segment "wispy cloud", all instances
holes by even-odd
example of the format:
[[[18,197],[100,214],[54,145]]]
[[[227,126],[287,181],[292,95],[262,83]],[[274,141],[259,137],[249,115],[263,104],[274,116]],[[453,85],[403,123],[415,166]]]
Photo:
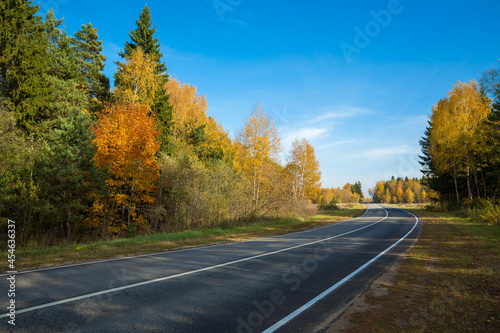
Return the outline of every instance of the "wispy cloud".
[[[283,148],[284,146],[285,152],[289,150],[294,140],[297,139],[299,140],[304,139],[308,140],[310,143],[319,140],[323,139],[328,137],[328,133],[329,131],[327,127],[306,127],[302,128],[290,127],[280,129],[281,133]]]
[[[369,149],[358,151],[343,151],[341,154],[335,155],[335,160],[347,162],[348,161],[378,161],[383,160],[396,159],[401,156],[413,154],[419,149],[408,145],[399,145],[393,146],[383,147],[375,149]]]
[[[290,143],[291,142],[295,139],[299,139],[299,140],[304,138],[310,141],[317,139],[325,138],[327,135],[328,129],[324,127],[307,127],[305,128],[293,129],[291,128],[287,130],[285,134],[286,138],[290,139]]]
[[[343,139],[341,140],[331,141],[317,146],[317,150],[327,149],[329,148],[351,144],[355,143],[359,140],[353,139]]]
[[[332,107],[327,107],[322,110],[322,113],[311,120],[312,123],[322,122],[326,120],[337,119],[347,118],[351,118],[359,115],[373,113],[373,112],[367,109],[348,106],[330,106]]]
[[[357,154],[358,157],[362,157],[370,159],[382,159],[399,155],[408,154],[414,151],[414,147],[412,147],[405,145],[399,145],[401,146],[396,146],[380,148],[379,149],[367,150]]]

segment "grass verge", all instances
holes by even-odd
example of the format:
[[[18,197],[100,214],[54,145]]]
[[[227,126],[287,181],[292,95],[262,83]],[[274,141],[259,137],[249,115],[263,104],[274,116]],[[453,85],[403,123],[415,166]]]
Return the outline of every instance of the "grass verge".
[[[465,218],[449,213],[428,212],[421,207],[411,207],[399,206],[422,218],[424,222],[422,233],[417,243],[402,261],[399,267],[398,274],[393,285],[387,287],[387,295],[376,296],[369,293],[366,299],[372,310],[355,313],[349,319],[354,326],[341,332],[500,332],[500,228],[495,226],[476,224]]]
[[[345,209],[334,211],[323,211],[313,216],[306,218],[283,218],[238,225],[229,225],[225,227],[209,228],[204,228],[174,233],[158,234],[84,244],[67,244],[51,247],[39,247],[29,246],[17,249],[15,266],[18,271],[29,269],[70,264],[101,259],[117,258],[127,256],[160,252],[219,243],[225,243],[301,231],[341,221],[359,216],[364,213],[366,206],[360,204]],[[0,253],[0,257],[7,258],[9,254],[5,251]],[[8,269],[3,269],[1,273],[5,273]]]

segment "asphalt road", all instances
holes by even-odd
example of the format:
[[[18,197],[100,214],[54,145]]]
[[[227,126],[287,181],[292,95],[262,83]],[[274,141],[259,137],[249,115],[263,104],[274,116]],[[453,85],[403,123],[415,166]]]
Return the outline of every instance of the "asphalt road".
[[[0,331],[31,332],[244,332],[313,332],[323,325],[332,313],[342,310],[353,297],[368,290],[370,283],[386,271],[414,243],[420,232],[421,227],[418,218],[403,210],[372,204],[362,217],[329,226],[303,232],[242,242],[178,251],[19,273],[15,275],[15,297],[7,296],[12,281],[7,274],[0,277]],[[8,323],[11,319],[8,308],[10,299],[15,299],[15,327]]]

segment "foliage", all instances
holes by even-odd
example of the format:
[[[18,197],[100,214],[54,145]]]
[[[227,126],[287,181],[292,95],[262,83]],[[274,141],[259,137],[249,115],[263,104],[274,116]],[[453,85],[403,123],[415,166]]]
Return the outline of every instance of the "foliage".
[[[338,201],[336,197],[334,195],[328,204],[321,204],[320,207],[321,209],[326,210],[338,210],[340,209],[337,204],[338,204]]]
[[[110,237],[117,235],[134,237],[145,232],[158,232],[241,223],[256,218],[284,217],[308,211],[306,197],[315,197],[321,191],[319,165],[312,146],[304,140],[295,143],[286,167],[280,162],[281,144],[274,122],[258,105],[233,141],[224,127],[208,114],[207,97],[198,95],[196,86],[169,79],[148,7],[144,8],[120,55],[124,62],[118,63],[113,96],[109,90],[109,81],[102,72],[106,58],[96,30],[90,23],[83,25],[71,38],[63,27],[63,19],[57,19],[51,9],[43,20],[36,15],[38,8],[31,1],[7,0],[0,2],[0,174],[0,216],[16,220],[20,240],[52,244]]]
[[[162,226],[158,226],[155,222],[155,228],[160,227],[165,230],[181,230],[196,226],[213,226],[228,222],[237,220],[245,216],[251,201],[242,184],[246,181],[233,170],[232,166],[226,162],[218,160],[211,163],[203,163],[187,143],[176,141],[173,155],[160,154],[160,174],[158,202],[169,213],[164,218],[167,222]]]
[[[362,197],[357,191],[357,189],[361,189],[361,184],[358,180],[356,187],[350,183],[346,183],[341,189],[340,187],[334,188],[323,188],[317,191],[312,199],[314,203],[318,204],[321,206],[325,206],[329,205],[333,201],[334,204],[341,203],[359,203]]]
[[[496,197],[500,186],[500,160],[499,156],[500,148],[499,121],[496,110],[498,103],[498,76],[494,69],[486,72],[481,80],[481,89],[475,81],[464,83],[458,82],[445,98],[441,99],[433,108],[428,127],[420,143],[422,150],[421,163],[428,187],[437,192],[441,202],[448,202],[447,207],[457,207],[464,203],[471,205],[480,198]],[[494,99],[493,108],[490,100],[484,93],[490,94]]]
[[[71,41],[75,56],[81,82],[85,88],[87,99],[87,104],[85,108],[94,114],[98,113],[103,107],[103,103],[107,101],[109,97],[109,89],[110,87],[109,80],[102,72],[104,68],[104,64],[106,57],[101,53],[103,50],[102,42],[98,38],[98,30],[90,24],[82,25],[80,30],[75,33],[75,37]]]
[[[26,138],[20,128],[17,127],[14,113],[5,111],[0,109],[0,155],[2,158],[0,160],[0,217],[15,219],[19,226],[19,236],[23,235],[29,226],[30,219],[32,215],[37,192],[34,176],[35,164],[39,157],[40,153],[40,143],[31,136]]]
[[[116,76],[118,84],[115,93],[115,97],[119,103],[130,104],[139,104],[143,105],[150,111],[155,99],[155,94],[161,82],[161,77],[155,73],[156,63],[151,56],[143,53],[141,48],[137,48],[127,60],[126,63],[118,63]]]
[[[48,104],[48,96],[53,89],[47,85],[46,78],[49,58],[45,56],[48,51],[48,39],[45,33],[45,27],[40,17],[35,15],[38,10],[38,5],[34,6],[32,0],[5,0],[0,2],[0,51],[0,102],[4,110],[15,112],[17,124],[28,134],[37,130],[36,126],[39,122],[40,114]]]
[[[92,141],[93,135],[89,125],[91,125],[89,116],[76,111],[65,119],[61,119],[60,129],[53,130],[49,136],[49,140],[44,143],[41,157],[36,166],[36,175],[39,180],[40,192],[39,196],[40,206],[39,210],[42,216],[49,220],[49,228],[54,229],[60,224],[61,233],[66,235],[67,240],[71,240],[74,225],[83,219],[83,214],[92,202],[92,196],[99,195],[104,196],[106,192],[105,181],[107,177],[107,172],[95,166],[92,161],[97,148]]]
[[[194,85],[186,84],[182,84],[175,78],[169,80],[165,85],[166,92],[170,95],[170,102],[173,107],[173,120],[172,135],[174,139],[186,142],[189,141],[193,131],[206,124],[208,119],[207,112],[208,108],[205,96],[197,96],[197,89]]]
[[[260,104],[258,104],[253,111],[251,115],[246,121],[244,126],[239,132],[235,143],[236,149],[236,153],[234,162],[236,170],[241,171],[249,180],[251,185],[254,209],[255,215],[259,211],[262,202],[262,186],[271,181],[271,179],[265,171],[277,166],[279,161],[279,154],[281,151],[281,145],[277,130],[274,126],[274,120],[265,114]]]
[[[134,104],[130,105],[124,104],[109,105],[99,117],[97,123],[93,128],[97,150],[95,157],[95,164],[99,167],[106,167],[111,173],[111,177],[107,182],[110,188],[110,202],[104,202],[103,198],[97,198],[92,209],[94,213],[88,218],[87,222],[90,226],[97,227],[103,222],[103,231],[116,231],[128,227],[130,223],[147,224],[137,209],[139,205],[150,205],[155,203],[156,183],[159,176],[159,170],[155,155],[160,145],[157,141],[160,131],[156,128],[155,119],[148,115],[147,107]],[[104,221],[98,220],[104,216]]]
[[[469,214],[472,220],[478,223],[500,226],[500,203],[496,202],[492,199],[478,199],[478,202],[476,203],[476,207],[471,210]]]
[[[423,203],[428,202],[429,198],[428,194],[429,192],[428,188],[422,183],[425,183],[425,179],[420,180],[416,178],[411,179],[398,177],[397,179],[392,177],[390,181],[378,181],[373,189],[369,189],[369,192],[374,202],[393,203]]]
[[[305,197],[312,198],[314,194],[321,186],[320,182],[321,174],[319,167],[319,162],[315,156],[314,149],[305,138],[300,141],[296,139],[292,144],[292,148],[288,159],[288,163],[286,166],[286,170],[292,175],[293,183],[294,196],[297,202],[300,198]]]
[[[160,46],[158,38],[153,38],[157,28],[152,26],[151,16],[149,7],[146,4],[139,16],[139,20],[136,20],[137,29],[130,31],[129,36],[132,42],[126,41],[124,50],[118,54],[123,58],[130,58],[137,49],[141,48],[144,53],[150,56],[155,63],[155,74],[163,75],[167,69],[164,63],[160,62],[163,55],[160,50]]]
[[[126,41],[124,50],[119,53],[121,59],[130,59],[136,50],[140,48],[144,54],[150,57],[151,61],[155,62],[153,74],[158,76],[158,87],[149,87],[154,97],[152,104],[148,105],[155,115],[159,129],[161,130],[160,139],[162,143],[160,150],[166,152],[171,152],[170,147],[172,120],[172,106],[169,100],[169,95],[166,91],[164,85],[169,82],[169,77],[166,66],[162,60],[163,53],[160,50],[160,44],[158,38],[153,38],[157,28],[152,26],[151,15],[149,7],[146,4],[136,22],[136,29],[131,31],[129,34],[131,41]],[[120,86],[120,78],[117,73],[115,76],[115,85]]]
[[[77,67],[76,57],[71,46],[71,39],[61,27],[64,19],[56,19],[52,9],[46,15],[45,22],[46,34],[49,40],[49,51],[50,59],[46,79],[48,86],[52,88],[50,94],[48,95],[49,105],[40,112],[39,119],[44,120],[39,125],[39,133],[47,134],[50,129],[59,127],[60,120],[80,111],[84,106],[86,102],[85,92],[82,88]]]

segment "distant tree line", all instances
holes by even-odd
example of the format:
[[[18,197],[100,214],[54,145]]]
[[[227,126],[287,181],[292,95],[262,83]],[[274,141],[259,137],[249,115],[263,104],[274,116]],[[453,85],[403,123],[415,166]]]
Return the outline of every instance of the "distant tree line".
[[[372,198],[374,202],[383,203],[424,203],[429,202],[429,190],[425,184],[426,180],[424,179],[420,180],[416,178],[408,179],[408,177],[403,178],[401,177],[396,178],[392,175],[391,180],[377,182],[374,188],[369,189],[369,194]]]
[[[347,182],[343,187],[331,188],[325,188],[317,189],[312,197],[312,201],[317,204],[321,207],[328,207],[326,206],[334,207],[339,203],[359,203],[364,199],[364,195],[362,191],[362,187],[361,182],[358,181],[353,184]]]

